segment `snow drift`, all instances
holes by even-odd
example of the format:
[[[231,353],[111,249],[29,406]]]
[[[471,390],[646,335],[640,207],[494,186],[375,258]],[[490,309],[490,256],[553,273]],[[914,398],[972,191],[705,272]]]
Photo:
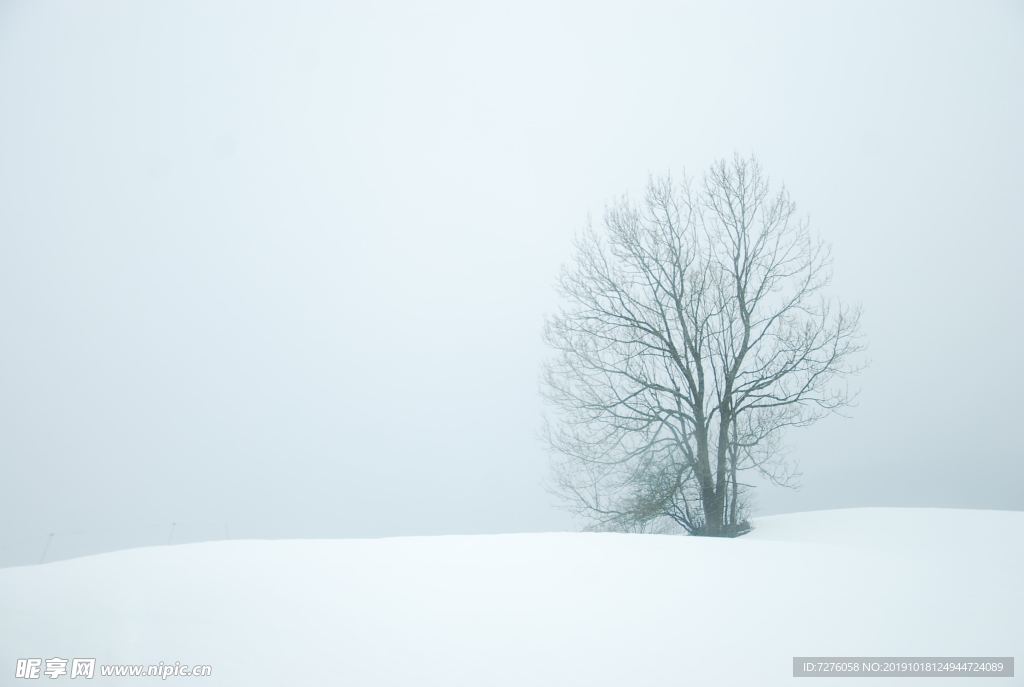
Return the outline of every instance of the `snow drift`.
[[[752,534],[734,541],[648,535],[562,533],[343,540],[226,541],[132,550],[0,571],[0,684],[30,684],[13,678],[16,658],[95,657],[99,663],[181,663],[213,665],[211,677],[154,679],[96,678],[88,684],[197,684],[246,687],[293,685],[430,686],[581,685],[789,685],[794,655],[1021,655],[1024,596],[1020,590],[1024,513],[933,509],[856,509],[760,518]]]

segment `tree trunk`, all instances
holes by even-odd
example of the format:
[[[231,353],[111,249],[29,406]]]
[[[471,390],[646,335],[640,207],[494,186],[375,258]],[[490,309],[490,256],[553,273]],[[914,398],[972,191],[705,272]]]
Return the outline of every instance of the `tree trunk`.
[[[738,525],[738,493],[736,467],[736,460],[732,459],[730,470],[730,481],[731,495],[729,521],[728,524],[734,527]]]
[[[702,491],[702,497],[705,519],[705,529],[704,533],[708,536],[724,536],[724,508],[725,504],[724,497],[724,489],[717,489],[713,488]]]

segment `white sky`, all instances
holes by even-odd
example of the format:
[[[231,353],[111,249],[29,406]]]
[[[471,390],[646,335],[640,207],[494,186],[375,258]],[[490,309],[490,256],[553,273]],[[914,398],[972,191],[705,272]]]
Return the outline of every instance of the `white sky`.
[[[788,436],[788,447],[805,472],[802,491],[760,490],[759,513],[854,505],[919,505],[1024,508],[1024,463],[1017,429],[1024,372],[1019,353],[1024,125],[1024,5],[1018,2],[619,2],[413,3],[0,0],[0,564],[37,561],[48,532],[57,532],[52,556],[169,539],[169,522],[182,522],[175,537],[236,536],[347,536],[561,529],[573,524],[545,492],[547,457],[537,436],[542,408],[537,392],[543,315],[554,307],[553,282],[574,233],[611,198],[642,186],[649,172],[699,172],[718,156],[754,152],[774,179],[783,180],[836,255],[835,294],[863,305],[872,366],[860,377],[861,403],[849,415]]]

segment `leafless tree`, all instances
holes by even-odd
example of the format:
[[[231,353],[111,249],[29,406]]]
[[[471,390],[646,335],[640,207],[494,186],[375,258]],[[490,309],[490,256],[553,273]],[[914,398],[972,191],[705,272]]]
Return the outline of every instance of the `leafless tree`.
[[[714,164],[700,182],[651,179],[639,204],[624,198],[605,211],[603,233],[590,228],[577,239],[575,261],[563,271],[558,285],[565,304],[547,323],[545,337],[555,353],[545,368],[544,389],[555,413],[547,421],[547,435],[555,454],[556,485],[571,507],[588,516],[595,527],[645,532],[668,518],[694,534],[733,535],[745,528],[746,471],[758,471],[776,484],[793,484],[794,471],[780,450],[780,433],[786,428],[807,425],[851,402],[844,378],[857,370],[860,350],[859,311],[828,299],[823,292],[830,279],[830,251],[810,230],[784,188],[773,191],[757,160],[737,157]]]

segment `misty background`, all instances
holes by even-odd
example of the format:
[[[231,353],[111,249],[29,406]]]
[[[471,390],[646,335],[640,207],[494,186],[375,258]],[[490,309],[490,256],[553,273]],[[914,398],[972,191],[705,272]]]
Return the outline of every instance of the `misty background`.
[[[576,232],[621,193],[641,191],[649,173],[699,174],[717,157],[755,153],[774,181],[783,181],[835,255],[834,295],[862,306],[871,366],[858,377],[860,403],[849,414],[785,436],[804,475],[799,492],[766,486],[754,493],[755,515],[866,504],[1024,509],[1024,464],[1017,425],[1024,374],[1020,352],[1024,75],[1024,5],[1018,2],[629,2],[419,3],[71,1],[0,2],[0,565],[37,562],[51,531],[50,559],[126,546],[219,537],[333,537],[552,530],[577,526],[546,491],[548,456],[539,435],[543,407],[538,392],[543,317],[557,306],[553,285]]]

